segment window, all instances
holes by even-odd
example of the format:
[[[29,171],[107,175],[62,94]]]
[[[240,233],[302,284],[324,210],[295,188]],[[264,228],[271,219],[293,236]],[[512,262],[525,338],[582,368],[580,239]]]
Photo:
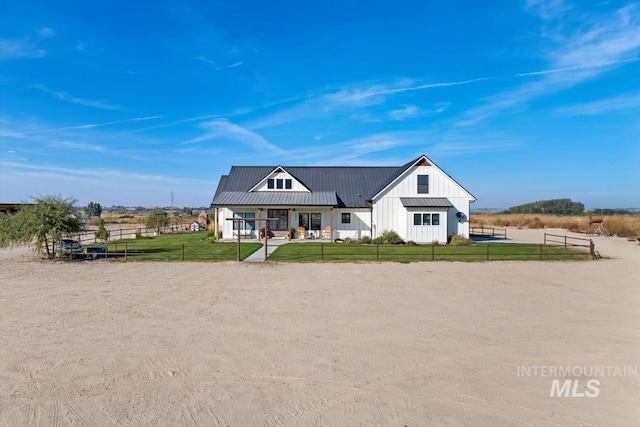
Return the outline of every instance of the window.
[[[276,188],[279,189],[283,189],[283,179],[277,179],[276,182]]]
[[[428,225],[439,226],[440,224],[440,213],[413,213],[413,224],[416,226],[430,226]]]
[[[274,231],[289,231],[288,224],[288,209],[269,209],[267,212],[269,218],[279,218],[279,220],[273,220],[269,221],[269,230]]]
[[[240,218],[247,219],[246,221],[233,221],[233,230],[255,230],[255,221],[250,221],[249,219],[255,219],[255,212],[234,212],[233,215],[234,218]]]
[[[268,178],[267,187],[269,189],[274,189],[275,187],[275,180],[270,178],[269,180]]]
[[[429,176],[427,175],[418,175],[417,180],[417,193],[420,194],[428,194],[429,192]]]
[[[299,226],[303,227],[307,230],[321,230],[321,213],[299,213]]]
[[[341,216],[341,223],[344,224],[350,224],[351,222],[351,220],[350,213],[342,213]]]
[[[292,189],[292,180],[290,179],[285,179],[285,189],[290,190]]]

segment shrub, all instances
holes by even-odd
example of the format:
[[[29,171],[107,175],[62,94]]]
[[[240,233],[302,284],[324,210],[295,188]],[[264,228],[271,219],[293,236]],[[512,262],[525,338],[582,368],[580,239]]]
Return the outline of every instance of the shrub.
[[[454,246],[471,246],[474,244],[473,241],[460,234],[456,233],[455,233],[450,237],[449,241],[449,245]]]
[[[215,229],[215,225],[213,224],[209,224],[206,229],[207,233],[207,238],[214,241],[216,240]]]
[[[392,230],[384,230],[381,235],[371,241],[377,244],[401,244],[405,242],[398,234],[398,233]]]
[[[408,247],[409,246],[415,246],[418,244],[414,241],[411,240],[406,243]]]
[[[349,244],[353,242],[351,241],[353,241],[351,237],[345,237],[342,241],[344,242],[342,243]]]
[[[372,242],[372,240],[370,236],[362,236],[359,241],[360,244],[371,244]]]
[[[105,228],[105,221],[101,218],[98,223],[98,228],[95,233],[95,238],[104,242],[108,240],[110,236],[110,232],[109,230]]]

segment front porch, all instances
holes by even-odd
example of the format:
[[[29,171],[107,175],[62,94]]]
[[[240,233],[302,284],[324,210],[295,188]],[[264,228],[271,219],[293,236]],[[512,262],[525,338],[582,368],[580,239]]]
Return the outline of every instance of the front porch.
[[[243,241],[260,240],[264,237],[265,229],[268,228],[270,239],[295,240],[299,241],[310,240],[321,240],[330,241],[347,238],[358,239],[363,236],[371,236],[370,215],[370,210],[357,211],[323,206],[311,206],[281,207],[236,206],[216,208],[214,212],[215,233],[222,231],[222,241],[235,241],[240,237]],[[265,227],[266,218],[270,219]],[[237,221],[230,221],[231,217]]]

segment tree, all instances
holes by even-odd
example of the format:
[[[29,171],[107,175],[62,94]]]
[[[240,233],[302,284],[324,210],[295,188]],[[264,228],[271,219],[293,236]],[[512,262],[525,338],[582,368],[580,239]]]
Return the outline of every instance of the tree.
[[[167,226],[169,222],[168,214],[161,209],[157,208],[151,211],[147,216],[145,223],[145,226],[148,228],[154,229]]]
[[[104,241],[108,240],[110,235],[110,231],[105,227],[105,223],[104,219],[100,219],[98,223],[98,228],[95,233],[95,238],[104,242]]]
[[[0,240],[0,245],[4,247],[14,244],[20,244],[33,245],[37,253],[42,253],[43,247],[48,259],[53,258],[53,247],[58,240],[69,237],[81,230],[82,222],[74,213],[74,204],[77,200],[58,196],[41,196],[33,199],[33,203],[24,205],[18,212],[1,220],[0,226],[3,236]],[[5,237],[5,227],[8,227],[7,232]]]
[[[100,217],[102,211],[102,207],[99,203],[89,202],[89,203],[86,208],[86,215],[91,216],[96,216]]]

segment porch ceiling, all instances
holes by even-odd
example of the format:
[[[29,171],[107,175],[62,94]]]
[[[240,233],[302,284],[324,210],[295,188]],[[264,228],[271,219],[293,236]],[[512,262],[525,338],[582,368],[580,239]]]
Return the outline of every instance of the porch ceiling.
[[[228,192],[222,192],[216,196],[212,203],[213,206],[238,206],[242,205],[261,206],[338,206],[337,196],[335,192],[313,192],[273,191],[251,192],[242,192],[230,191]]]

